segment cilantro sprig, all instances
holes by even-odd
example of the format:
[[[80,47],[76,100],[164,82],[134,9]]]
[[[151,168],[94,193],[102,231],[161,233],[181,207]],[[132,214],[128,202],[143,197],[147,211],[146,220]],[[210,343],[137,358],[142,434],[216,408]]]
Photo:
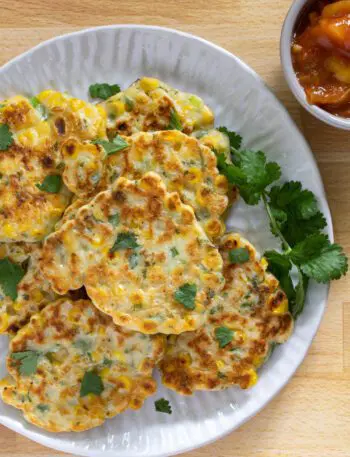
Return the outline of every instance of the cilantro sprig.
[[[99,98],[105,100],[114,95],[120,92],[120,87],[117,83],[112,85],[105,83],[96,83],[89,86],[89,93],[92,98]]]
[[[111,155],[124,149],[128,147],[129,147],[129,145],[123,138],[118,135],[116,135],[111,141],[100,139],[93,140],[92,143],[101,145],[104,149],[107,155]]]
[[[187,309],[191,310],[195,309],[195,300],[197,292],[197,286],[194,284],[186,283],[180,287],[175,291],[174,296],[175,300],[180,303]]]
[[[160,398],[154,402],[155,406],[155,410],[158,412],[160,412],[168,414],[172,414],[172,409],[169,401],[163,398]]]
[[[271,232],[281,241],[282,253],[274,250],[265,252],[265,257],[269,264],[268,268],[278,279],[289,300],[291,312],[295,318],[303,311],[309,281],[314,280],[319,283],[326,283],[334,279],[338,279],[348,271],[348,260],[341,246],[331,243],[327,236],[322,232],[326,225],[325,218],[319,209],[316,197],[310,190],[303,189],[301,182],[291,181],[278,186],[276,182],[281,178],[281,168],[276,162],[268,162],[264,152],[241,149],[241,140],[240,136],[223,127],[219,127],[220,131],[229,137],[232,163],[228,163],[224,154],[217,154],[217,165],[220,173],[225,175],[231,185],[236,185],[239,189],[241,196],[248,205],[255,205],[263,201],[270,223]],[[298,279],[295,285],[292,279],[293,270],[297,272]],[[237,256],[230,251],[230,256]]]

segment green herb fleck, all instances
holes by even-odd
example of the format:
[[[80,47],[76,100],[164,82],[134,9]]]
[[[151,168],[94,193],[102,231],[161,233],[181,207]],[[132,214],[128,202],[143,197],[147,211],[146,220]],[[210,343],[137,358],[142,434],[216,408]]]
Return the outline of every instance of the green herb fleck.
[[[89,394],[100,395],[104,389],[103,383],[100,376],[96,373],[93,371],[89,371],[84,374],[81,385],[80,393],[80,397],[83,397]]]
[[[92,98],[99,98],[105,100],[114,95],[120,92],[120,86],[117,84],[111,85],[107,83],[96,83],[89,86],[89,93]]]
[[[12,133],[10,130],[9,126],[6,124],[0,123],[0,150],[8,150],[8,148],[12,145],[14,141]]]
[[[104,357],[102,364],[107,367],[111,367],[112,365],[112,360],[106,357]]]
[[[0,284],[2,288],[4,294],[9,297],[13,300],[17,300],[17,286],[24,276],[25,272],[22,267],[14,263],[7,257],[0,259]]]
[[[241,264],[245,263],[249,260],[250,256],[249,251],[247,248],[237,248],[229,251],[229,260],[231,264]]]
[[[172,247],[171,250],[172,257],[175,257],[179,255],[179,253],[176,247]]]
[[[215,337],[219,344],[219,348],[223,348],[229,344],[232,340],[233,339],[234,331],[224,326],[220,326],[222,327],[217,327],[215,330]]]
[[[130,98],[128,96],[124,96],[126,106],[127,106],[128,111],[132,111],[134,107],[134,101]]]
[[[194,284],[192,284],[187,283],[177,289],[174,295],[175,300],[180,303],[183,304],[186,309],[193,310],[195,307],[195,300],[197,292],[197,286]]]
[[[134,252],[129,256],[129,265],[131,269],[133,269],[137,266],[139,261],[139,257],[138,253]]]
[[[172,411],[171,406],[169,401],[163,398],[161,398],[154,402],[155,406],[155,410],[158,412],[160,412],[168,414],[172,414]]]
[[[31,97],[29,100],[31,104],[39,113],[42,119],[45,120],[48,118],[48,113],[47,109],[44,105],[40,103],[39,99],[36,97]]]
[[[120,217],[119,213],[117,213],[108,217],[108,222],[114,227],[118,226],[120,221]]]
[[[89,353],[87,352],[91,350],[91,346],[92,346],[90,341],[82,339],[78,339],[73,343],[73,347],[79,350],[84,354]]]
[[[48,175],[41,184],[36,184],[36,186],[39,190],[50,193],[59,193],[61,189],[62,185],[62,179],[60,175]]]
[[[38,410],[43,413],[49,411],[49,409],[50,409],[48,405],[44,404],[38,404],[37,407]]]
[[[182,131],[183,127],[179,116],[177,112],[173,107],[170,111],[170,120],[167,129],[170,130],[177,130]]]

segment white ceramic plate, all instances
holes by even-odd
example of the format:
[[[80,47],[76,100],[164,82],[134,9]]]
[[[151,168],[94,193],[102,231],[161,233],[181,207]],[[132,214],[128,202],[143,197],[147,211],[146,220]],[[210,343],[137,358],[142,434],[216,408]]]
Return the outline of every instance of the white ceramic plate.
[[[11,61],[0,70],[0,96],[5,97],[18,93],[33,95],[46,88],[65,90],[81,98],[86,98],[89,84],[96,82],[119,83],[124,88],[142,75],[155,76],[178,88],[198,94],[215,112],[217,125],[224,125],[241,133],[246,147],[265,150],[269,159],[278,161],[282,167],[284,180],[298,179],[318,196],[321,208],[328,221],[328,235],[332,238],[332,223],[320,176],[310,149],[285,110],[256,74],[240,60],[228,52],[204,40],[187,34],[165,28],[127,25],[96,28],[56,38],[42,44]],[[252,390],[244,391],[234,388],[221,392],[198,393],[190,398],[180,396],[160,386],[156,396],[149,399],[140,411],[128,412],[108,421],[102,427],[83,433],[50,434],[26,423],[18,411],[0,402],[0,423],[46,446],[83,456],[126,457],[156,457],[172,455],[209,443],[238,427],[264,407],[288,381],[304,358],[318,327],[325,308],[328,291],[327,285],[311,284],[306,307],[289,342],[275,350],[271,359],[261,370],[259,382]],[[242,202],[232,210],[228,222],[228,229],[235,229],[244,234],[261,252],[276,245],[276,241],[270,234],[264,210],[258,207],[246,207]],[[171,416],[154,412],[154,400],[161,397],[169,399],[174,410]],[[0,376],[5,374],[6,337],[0,340],[1,361]]]

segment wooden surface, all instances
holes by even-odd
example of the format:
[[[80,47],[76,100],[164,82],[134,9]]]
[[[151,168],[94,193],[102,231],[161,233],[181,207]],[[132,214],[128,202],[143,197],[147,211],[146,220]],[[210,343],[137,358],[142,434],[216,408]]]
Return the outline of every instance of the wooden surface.
[[[162,25],[193,33],[210,40],[236,54],[257,71],[285,105],[309,142],[320,167],[333,216],[336,240],[343,245],[350,255],[350,160],[349,133],[338,131],[314,119],[301,108],[290,93],[282,75],[279,58],[279,37],[283,20],[292,0],[199,0],[195,1],[167,0],[138,1],[92,0],[0,0],[0,40],[1,44],[0,65],[43,40],[68,32],[91,26],[118,23],[128,23]],[[187,457],[350,457],[350,276],[332,285],[328,308],[317,336],[306,359],[290,383],[263,411],[241,428],[216,443],[188,454]],[[0,456],[24,457],[31,455],[39,457],[54,457],[62,454],[36,444],[0,426]]]

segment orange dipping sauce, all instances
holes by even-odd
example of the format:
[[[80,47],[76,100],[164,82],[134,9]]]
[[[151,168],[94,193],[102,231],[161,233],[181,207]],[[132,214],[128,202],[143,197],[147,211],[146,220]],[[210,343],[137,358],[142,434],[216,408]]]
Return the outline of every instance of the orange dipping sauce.
[[[350,119],[350,0],[331,1],[319,0],[313,4],[312,12],[308,11],[302,18],[295,34],[292,46],[292,53],[293,65],[300,83],[304,89],[309,103],[317,105],[335,115]]]

